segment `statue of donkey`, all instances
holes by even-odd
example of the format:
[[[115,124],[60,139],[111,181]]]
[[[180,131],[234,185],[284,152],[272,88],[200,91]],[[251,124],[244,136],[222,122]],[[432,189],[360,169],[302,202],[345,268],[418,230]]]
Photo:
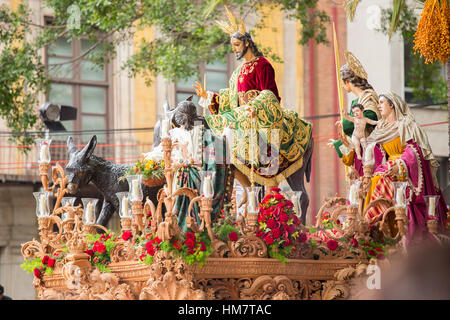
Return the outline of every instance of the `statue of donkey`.
[[[103,202],[100,214],[97,220],[97,224],[102,225],[106,227],[114,212],[119,212],[119,201],[115,193],[119,192],[128,191],[128,181],[119,181],[119,179],[131,165],[115,164],[93,154],[97,143],[97,137],[94,135],[82,150],[77,149],[71,136],[67,139],[67,145],[69,156],[69,161],[65,169],[65,172],[68,179],[68,183],[67,187],[70,194],[75,195],[83,188],[90,184],[94,186],[103,197]],[[144,200],[148,196],[155,204],[157,192],[162,186],[154,187],[148,187],[143,185]]]
[[[301,219],[302,223],[305,224],[307,211],[309,204],[309,197],[306,191],[304,179],[306,176],[306,181],[310,182],[312,156],[314,144],[312,136],[305,150],[303,157],[303,166],[298,170],[286,179],[290,187],[294,191],[302,191],[300,202],[302,212]],[[164,109],[165,115],[172,125],[178,127],[183,125],[186,130],[191,130],[195,123],[201,122],[208,129],[208,125],[204,117],[198,115],[196,106],[191,100],[192,97],[189,98],[181,102],[172,111],[166,104]],[[250,186],[250,182],[247,176],[238,171],[236,167],[232,166],[235,174],[235,178],[240,182],[242,186]],[[158,122],[155,126],[154,139],[153,143],[155,146],[160,143],[160,126]]]

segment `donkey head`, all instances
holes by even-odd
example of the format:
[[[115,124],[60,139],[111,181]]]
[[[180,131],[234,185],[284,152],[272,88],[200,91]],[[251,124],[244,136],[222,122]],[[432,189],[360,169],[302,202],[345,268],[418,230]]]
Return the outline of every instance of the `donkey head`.
[[[95,135],[91,139],[87,145],[81,150],[77,150],[72,137],[69,137],[67,141],[67,145],[69,156],[69,161],[65,169],[65,172],[68,179],[68,190],[71,194],[75,194],[81,186],[88,184],[92,177],[94,173],[93,168],[89,164],[89,159],[92,155],[97,143],[97,139]]]

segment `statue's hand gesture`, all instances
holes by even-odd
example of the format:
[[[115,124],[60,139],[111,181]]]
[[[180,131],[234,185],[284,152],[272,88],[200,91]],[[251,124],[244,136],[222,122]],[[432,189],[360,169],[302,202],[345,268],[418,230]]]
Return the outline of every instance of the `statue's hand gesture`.
[[[196,82],[193,86],[195,89],[196,93],[199,97],[206,98],[207,98],[207,94],[206,91],[199,82]]]

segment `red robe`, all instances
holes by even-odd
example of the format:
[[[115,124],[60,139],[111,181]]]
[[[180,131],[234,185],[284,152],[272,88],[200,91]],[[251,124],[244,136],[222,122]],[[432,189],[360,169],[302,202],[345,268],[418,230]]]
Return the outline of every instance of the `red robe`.
[[[262,90],[271,90],[277,98],[279,102],[281,101],[275,80],[275,73],[273,67],[267,59],[263,57],[258,57],[250,61],[243,63],[238,77],[237,88],[239,99],[239,105],[244,105],[249,101],[256,97]],[[212,99],[211,104],[209,107],[211,114],[217,114],[219,107],[219,95],[215,93]]]

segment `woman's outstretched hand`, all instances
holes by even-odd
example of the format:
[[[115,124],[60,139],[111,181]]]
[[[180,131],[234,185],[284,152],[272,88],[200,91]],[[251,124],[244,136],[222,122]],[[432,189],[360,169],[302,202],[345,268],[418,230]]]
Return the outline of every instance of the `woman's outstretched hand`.
[[[205,98],[207,98],[207,94],[206,91],[199,82],[196,82],[193,86],[195,89],[196,94],[200,97]]]

